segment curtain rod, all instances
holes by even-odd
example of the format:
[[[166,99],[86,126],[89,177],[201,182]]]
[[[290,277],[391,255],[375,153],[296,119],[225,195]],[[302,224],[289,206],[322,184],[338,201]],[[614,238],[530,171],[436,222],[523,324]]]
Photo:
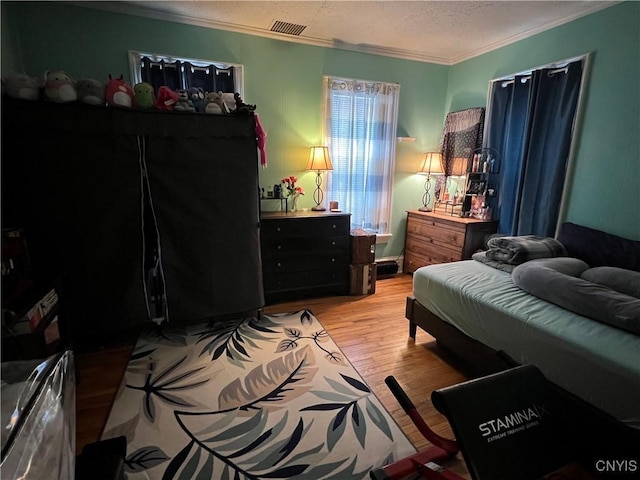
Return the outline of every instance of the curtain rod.
[[[567,73],[568,71],[568,65],[566,65],[566,66],[552,70],[551,70],[546,74],[550,76],[551,76],[555,74],[556,73],[561,73],[559,72]]]
[[[511,79],[511,80],[504,81],[501,83],[501,87],[503,87],[503,88],[515,82],[515,79]],[[527,75],[525,76],[521,76],[520,79],[521,83],[525,83],[529,80],[531,79],[531,75]]]

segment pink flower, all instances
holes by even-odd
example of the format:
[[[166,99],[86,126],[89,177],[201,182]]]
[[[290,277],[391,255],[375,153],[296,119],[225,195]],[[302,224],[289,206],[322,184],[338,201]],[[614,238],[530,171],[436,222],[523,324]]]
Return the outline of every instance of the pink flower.
[[[304,195],[303,189],[301,187],[294,185],[297,181],[297,177],[293,176],[286,177],[281,180],[281,183],[285,184],[289,196],[296,194]]]

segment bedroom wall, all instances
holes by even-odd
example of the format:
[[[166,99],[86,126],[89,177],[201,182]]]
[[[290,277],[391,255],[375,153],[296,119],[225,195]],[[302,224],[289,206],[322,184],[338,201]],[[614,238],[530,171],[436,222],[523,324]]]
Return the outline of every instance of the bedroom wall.
[[[640,146],[639,142],[640,104],[640,2],[624,2],[588,16],[459,64],[452,67],[447,91],[447,111],[462,109],[486,102],[489,80],[588,52],[593,52],[585,99],[584,112],[574,167],[574,175],[568,179],[569,197],[565,219],[569,221],[635,239],[640,239]]]
[[[403,248],[405,209],[420,207],[424,179],[414,173],[418,167],[421,153],[437,146],[443,122],[447,80],[450,67],[306,45],[109,12],[50,2],[2,2],[8,5],[9,21],[19,33],[16,44],[2,46],[3,54],[21,52],[25,71],[31,75],[41,75],[46,69],[63,68],[75,78],[90,77],[105,80],[109,73],[128,77],[129,68],[127,50],[136,50],[244,64],[245,70],[244,101],[256,104],[267,133],[268,168],[261,171],[261,184],[266,187],[280,181],[283,176],[296,175],[307,193],[302,199],[301,207],[313,207],[312,193],[315,186],[315,172],[304,172],[308,155],[308,147],[321,141],[321,75],[334,75],[401,83],[398,133],[418,138],[414,143],[398,144],[392,219],[393,237],[388,245],[379,245],[377,256],[399,255]]]
[[[638,19],[640,4],[629,2],[600,12],[452,67],[298,44],[50,2],[2,2],[2,74],[13,68],[36,76],[51,68],[63,68],[76,77],[91,77],[105,80],[109,73],[129,75],[127,50],[140,50],[243,64],[245,68],[245,101],[256,104],[268,134],[269,167],[261,172],[261,182],[265,187],[276,183],[285,175],[297,175],[307,193],[300,206],[311,207],[315,173],[304,171],[308,147],[321,139],[321,78],[323,74],[396,82],[402,84],[398,134],[416,137],[415,143],[398,143],[392,218],[393,237],[388,244],[378,246],[377,257],[398,256],[403,251],[406,209],[418,208],[422,195],[424,178],[414,174],[422,153],[437,146],[446,112],[484,104],[490,78],[588,51],[595,51],[592,80],[589,86],[585,127],[570,198],[568,220],[635,238],[640,238],[640,217],[634,212],[640,200],[638,146]],[[620,65],[625,65],[623,74],[609,74]],[[613,159],[604,169],[602,159]]]

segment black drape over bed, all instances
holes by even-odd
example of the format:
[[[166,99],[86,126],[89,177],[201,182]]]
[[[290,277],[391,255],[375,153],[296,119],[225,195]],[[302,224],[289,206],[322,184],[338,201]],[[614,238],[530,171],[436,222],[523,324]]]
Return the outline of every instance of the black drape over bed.
[[[168,321],[194,320],[253,310],[264,306],[259,243],[258,168],[254,117],[149,111],[24,101],[2,98],[2,197],[3,227],[24,227],[33,262],[41,274],[65,273],[68,314],[75,335],[128,328],[157,317],[148,305],[161,296]],[[150,284],[147,269],[151,249],[159,255],[160,287]]]

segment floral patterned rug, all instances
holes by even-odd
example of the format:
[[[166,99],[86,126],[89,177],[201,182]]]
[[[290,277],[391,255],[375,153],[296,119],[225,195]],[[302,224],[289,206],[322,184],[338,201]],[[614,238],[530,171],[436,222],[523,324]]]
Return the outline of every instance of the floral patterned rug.
[[[368,478],[371,469],[415,453],[413,446],[311,312],[306,310],[293,313],[271,315],[213,324],[202,323],[143,334],[138,340],[106,425],[103,439],[124,435],[127,439],[126,471],[128,479],[239,479],[290,478],[347,480]]]

